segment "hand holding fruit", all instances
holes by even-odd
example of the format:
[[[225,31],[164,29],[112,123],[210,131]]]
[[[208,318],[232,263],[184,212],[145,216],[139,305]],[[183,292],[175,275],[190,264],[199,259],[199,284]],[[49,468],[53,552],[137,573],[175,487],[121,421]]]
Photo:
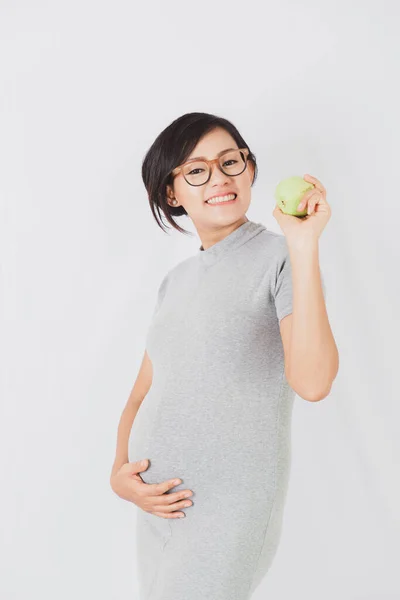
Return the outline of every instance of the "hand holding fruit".
[[[172,518],[185,517],[185,513],[179,511],[179,509],[192,505],[192,501],[186,499],[193,494],[190,490],[180,490],[176,492],[167,493],[174,487],[180,484],[181,480],[174,479],[154,484],[146,484],[138,474],[148,468],[148,462],[145,460],[132,463],[127,463],[121,466],[116,472],[111,474],[110,481],[111,487],[116,494],[123,499],[130,501],[146,512],[165,518]]]
[[[316,241],[319,237],[331,216],[331,209],[326,200],[326,190],[319,180],[309,175],[304,175],[304,178],[293,176],[281,181],[278,185],[275,192],[276,205],[272,214],[276,219],[289,242],[302,244],[309,241]]]

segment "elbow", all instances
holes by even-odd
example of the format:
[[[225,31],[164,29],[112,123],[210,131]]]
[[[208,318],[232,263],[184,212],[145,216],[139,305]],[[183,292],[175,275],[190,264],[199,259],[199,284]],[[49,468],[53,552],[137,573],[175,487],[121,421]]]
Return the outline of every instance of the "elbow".
[[[318,387],[308,388],[305,389],[302,385],[297,385],[288,380],[289,385],[295,392],[299,396],[303,399],[310,402],[318,402],[322,400],[327,397],[330,393],[332,386],[332,382],[330,382],[328,386],[317,388]]]
[[[322,391],[314,391],[310,394],[301,397],[310,402],[318,402],[322,400],[328,396],[331,390],[331,386],[329,386],[329,388]]]
[[[317,383],[315,375],[313,377],[313,382],[306,382],[304,376],[300,376],[293,380],[293,377],[288,376],[288,370],[286,370],[286,374],[289,385],[295,392],[298,395],[305,400],[311,402],[318,402],[326,398],[331,392],[333,382],[336,377],[338,370],[338,364],[335,366],[334,375],[326,373],[322,379]]]

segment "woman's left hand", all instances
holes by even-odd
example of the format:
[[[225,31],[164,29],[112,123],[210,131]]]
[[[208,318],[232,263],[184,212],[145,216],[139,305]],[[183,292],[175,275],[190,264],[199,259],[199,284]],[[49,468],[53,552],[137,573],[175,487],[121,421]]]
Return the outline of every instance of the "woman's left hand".
[[[331,214],[331,209],[326,199],[326,190],[320,181],[314,177],[307,174],[302,177],[307,182],[314,184],[314,188],[306,192],[297,208],[298,212],[308,206],[308,214],[302,218],[286,214],[276,205],[273,214],[281,228],[289,243],[302,246],[305,243],[317,241],[330,218]]]

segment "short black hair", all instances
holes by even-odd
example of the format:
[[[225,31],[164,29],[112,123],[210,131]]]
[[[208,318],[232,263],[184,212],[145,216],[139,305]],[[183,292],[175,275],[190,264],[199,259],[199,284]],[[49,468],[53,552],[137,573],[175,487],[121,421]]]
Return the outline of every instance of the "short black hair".
[[[166,231],[162,218],[162,211],[172,227],[183,233],[189,233],[179,226],[174,218],[188,213],[181,205],[175,208],[169,205],[167,201],[167,184],[172,186],[173,178],[170,174],[174,168],[185,162],[199,141],[208,133],[217,128],[223,128],[232,136],[239,148],[249,148],[248,160],[252,161],[254,169],[253,185],[257,177],[258,170],[255,156],[235,126],[227,119],[211,114],[199,112],[192,112],[183,115],[175,120],[159,134],[147,152],[142,163],[142,178],[148,194],[149,203],[154,217],[160,228]]]

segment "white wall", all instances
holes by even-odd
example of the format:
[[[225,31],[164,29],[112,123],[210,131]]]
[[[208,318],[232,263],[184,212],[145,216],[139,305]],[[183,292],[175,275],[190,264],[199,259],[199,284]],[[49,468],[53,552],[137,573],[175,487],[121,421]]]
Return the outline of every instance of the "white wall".
[[[275,185],[285,175],[311,173],[326,186],[333,215],[320,240],[321,266],[325,277],[329,318],[340,352],[340,371],[329,398],[314,405],[296,398],[293,420],[293,463],[282,541],[270,573],[254,598],[312,600],[392,600],[400,598],[398,570],[400,517],[398,376],[399,370],[399,227],[398,196],[400,119],[398,82],[400,6],[397,1],[203,2],[192,4],[185,1],[137,3],[124,1],[14,2],[0,2],[0,167],[1,353],[1,548],[0,597],[5,600],[113,600],[137,597],[134,515],[137,508],[114,495],[109,486],[118,420],[139,368],[156,290],[167,269],[198,250],[198,238],[163,233],[152,218],[140,172],[143,155],[161,130],[177,117],[192,110],[215,113],[232,120],[255,152],[260,171],[248,217],[279,232],[273,213]],[[181,218],[180,224],[194,231],[189,219]]]

